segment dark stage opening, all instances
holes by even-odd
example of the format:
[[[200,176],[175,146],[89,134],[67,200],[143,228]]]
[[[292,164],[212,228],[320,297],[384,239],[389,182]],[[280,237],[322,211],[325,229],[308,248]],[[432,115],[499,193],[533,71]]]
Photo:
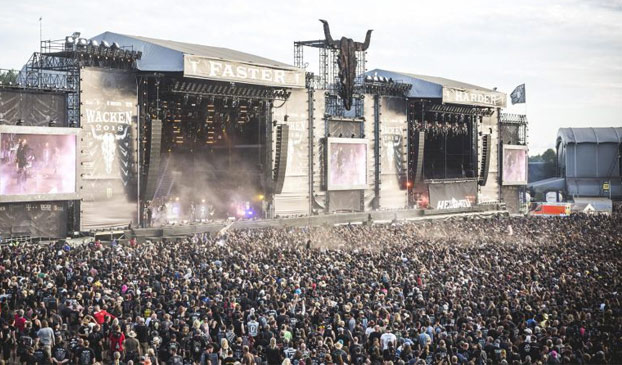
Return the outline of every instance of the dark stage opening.
[[[232,217],[250,219],[264,217],[264,198],[267,194],[267,165],[269,150],[270,120],[269,115],[270,101],[217,95],[197,95],[175,92],[160,87],[159,94],[159,114],[162,120],[161,164],[154,198],[150,205],[153,212],[152,224],[163,224],[187,221],[191,222]]]
[[[442,179],[471,178],[475,177],[471,139],[467,130],[466,133],[441,132],[433,133],[426,133],[425,139],[424,158],[423,170],[425,179]]]

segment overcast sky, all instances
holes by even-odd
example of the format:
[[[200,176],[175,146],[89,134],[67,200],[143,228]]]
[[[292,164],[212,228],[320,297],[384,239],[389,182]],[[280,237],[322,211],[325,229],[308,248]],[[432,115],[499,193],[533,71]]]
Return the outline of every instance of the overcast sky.
[[[20,68],[39,45],[39,16],[43,17],[43,39],[60,39],[78,30],[87,38],[107,31],[230,48],[293,64],[293,41],[323,38],[320,17],[330,22],[333,39],[345,35],[361,42],[367,29],[374,29],[368,55],[368,69],[379,68],[445,77],[503,91],[509,94],[517,84],[526,83],[527,105],[508,106],[510,113],[527,111],[529,122],[529,142],[532,155],[553,146],[558,127],[589,127],[622,126],[622,0],[562,1],[523,0],[519,1],[337,1],[314,0],[310,1],[213,1],[209,0],[161,1],[150,0],[66,1],[0,0],[0,68]]]

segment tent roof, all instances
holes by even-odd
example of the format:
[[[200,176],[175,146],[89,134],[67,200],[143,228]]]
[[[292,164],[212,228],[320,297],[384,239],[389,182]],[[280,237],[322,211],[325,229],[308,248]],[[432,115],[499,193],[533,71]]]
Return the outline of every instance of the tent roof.
[[[99,41],[117,42],[120,46],[132,46],[133,50],[142,52],[141,60],[137,62],[138,69],[142,71],[179,72],[184,71],[183,56],[184,54],[231,61],[283,69],[289,69],[296,70],[294,66],[262,57],[226,48],[209,46],[166,40],[157,39],[139,36],[127,35],[111,32],[105,32],[92,38]]]
[[[413,85],[407,96],[413,98],[443,98],[442,88],[444,87],[460,89],[468,89],[489,92],[497,92],[494,90],[475,85],[449,79],[433,76],[420,75],[402,72],[392,71],[380,69],[375,69],[365,73],[366,76],[373,76],[377,75]]]
[[[560,142],[565,144],[574,143],[622,143],[622,128],[618,127],[594,128],[588,127],[590,128],[560,128],[558,131],[558,143]]]
[[[565,190],[565,178],[555,177],[533,182],[528,184],[528,189],[532,189],[536,192],[559,191]]]

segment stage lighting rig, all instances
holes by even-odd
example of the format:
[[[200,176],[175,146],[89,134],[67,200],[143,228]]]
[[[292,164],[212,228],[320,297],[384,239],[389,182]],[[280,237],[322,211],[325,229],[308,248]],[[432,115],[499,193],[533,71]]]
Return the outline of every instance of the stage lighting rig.
[[[88,44],[88,40],[85,38],[79,38],[77,42],[77,46],[80,48],[85,48]]]
[[[75,39],[73,36],[69,36],[65,37],[65,50],[67,51],[72,51],[76,40]]]

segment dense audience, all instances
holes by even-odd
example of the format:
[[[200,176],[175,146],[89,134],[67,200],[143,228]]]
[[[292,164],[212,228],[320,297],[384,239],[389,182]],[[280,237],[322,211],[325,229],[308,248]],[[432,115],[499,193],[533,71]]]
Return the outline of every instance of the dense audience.
[[[620,304],[622,243],[622,215],[557,218],[498,217],[489,219],[461,218],[420,223],[351,225],[330,227],[262,229],[247,231],[230,231],[220,236],[199,235],[174,241],[107,243],[95,242],[74,248],[67,244],[2,247],[1,275],[1,330],[2,357],[6,363],[45,364],[393,364],[622,364],[622,308]]]

